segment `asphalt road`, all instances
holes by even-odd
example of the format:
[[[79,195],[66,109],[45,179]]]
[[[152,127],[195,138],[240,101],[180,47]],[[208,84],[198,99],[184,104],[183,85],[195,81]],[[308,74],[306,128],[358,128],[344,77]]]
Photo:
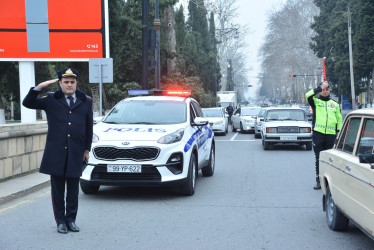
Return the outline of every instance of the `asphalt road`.
[[[52,211],[49,188],[45,188],[29,195],[0,206],[0,249],[186,249],[350,249],[374,249],[374,242],[352,224],[347,232],[335,232],[328,229],[321,203],[322,191],[312,190],[315,183],[313,164],[314,158],[313,152],[298,146],[275,147],[268,151],[263,151],[260,139],[254,139],[254,134],[241,134],[230,132],[227,136],[216,136],[216,171],[213,177],[203,177],[199,174],[195,196],[187,197],[180,196],[175,188],[135,188],[101,187],[98,195],[85,195],[81,192],[77,224],[82,229],[80,233],[57,234]]]

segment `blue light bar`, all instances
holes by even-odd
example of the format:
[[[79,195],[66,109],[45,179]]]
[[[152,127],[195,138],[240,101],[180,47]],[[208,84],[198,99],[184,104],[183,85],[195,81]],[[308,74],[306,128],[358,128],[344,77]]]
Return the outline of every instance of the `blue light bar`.
[[[147,95],[149,95],[149,90],[128,90],[128,94],[131,96]]]

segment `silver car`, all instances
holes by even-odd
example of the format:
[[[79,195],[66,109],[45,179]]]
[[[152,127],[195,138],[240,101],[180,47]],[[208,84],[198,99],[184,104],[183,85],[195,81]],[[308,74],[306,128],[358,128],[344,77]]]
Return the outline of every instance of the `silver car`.
[[[203,108],[202,110],[210,125],[212,129],[215,134],[217,133],[225,135],[228,133],[228,119],[225,115],[223,109],[219,107],[215,108]]]
[[[234,111],[234,113],[231,118],[232,122],[232,131],[235,131],[234,132],[238,129],[240,129],[240,132],[243,133],[249,131],[255,131],[255,120],[261,109],[260,107],[240,107]]]
[[[261,119],[263,119],[266,111],[268,109],[266,108],[262,108],[259,113],[256,119],[255,124],[255,138],[261,138],[261,131],[262,123]]]
[[[272,144],[293,144],[306,145],[307,150],[312,150],[312,125],[307,120],[304,110],[300,108],[275,108],[269,108],[266,110],[264,118],[260,119],[262,123],[262,127],[261,132],[263,149],[268,150]]]

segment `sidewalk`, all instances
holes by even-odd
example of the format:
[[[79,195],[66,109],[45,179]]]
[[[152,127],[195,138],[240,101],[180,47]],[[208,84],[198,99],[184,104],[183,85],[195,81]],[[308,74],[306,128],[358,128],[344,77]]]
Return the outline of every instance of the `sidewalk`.
[[[23,176],[15,177],[5,181],[0,182],[0,205],[33,192],[50,185],[50,176],[48,175],[42,174],[38,172],[37,172]]]

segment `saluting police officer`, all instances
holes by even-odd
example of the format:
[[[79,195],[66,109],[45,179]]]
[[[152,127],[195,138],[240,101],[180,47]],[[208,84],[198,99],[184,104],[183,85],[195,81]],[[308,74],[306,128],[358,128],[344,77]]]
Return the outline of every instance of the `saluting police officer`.
[[[91,147],[93,132],[93,122],[92,99],[88,97],[82,92],[77,89],[78,72],[72,68],[68,68],[57,72],[58,79],[49,80],[41,83],[31,89],[23,101],[24,106],[31,109],[41,109],[46,112],[48,124],[48,133],[44,152],[40,168],[40,172],[51,176],[51,182],[52,202],[54,214],[57,225],[57,232],[66,234],[68,231],[79,232],[79,228],[75,223],[78,207],[79,179],[82,173],[83,162],[88,160]],[[37,98],[42,89],[59,80],[60,89],[55,92],[45,93],[47,95]],[[65,203],[65,183],[66,185],[66,206]]]
[[[342,117],[339,105],[336,101],[330,99],[330,88],[328,82],[324,81],[318,88],[312,89],[306,93],[306,98],[313,111],[313,120],[312,124],[313,128],[313,145],[315,156],[316,185],[314,187],[315,191],[321,189],[319,177],[319,156],[320,152],[324,150],[331,149],[334,145],[336,134],[341,130],[342,124]],[[318,97],[315,95],[319,94]]]

